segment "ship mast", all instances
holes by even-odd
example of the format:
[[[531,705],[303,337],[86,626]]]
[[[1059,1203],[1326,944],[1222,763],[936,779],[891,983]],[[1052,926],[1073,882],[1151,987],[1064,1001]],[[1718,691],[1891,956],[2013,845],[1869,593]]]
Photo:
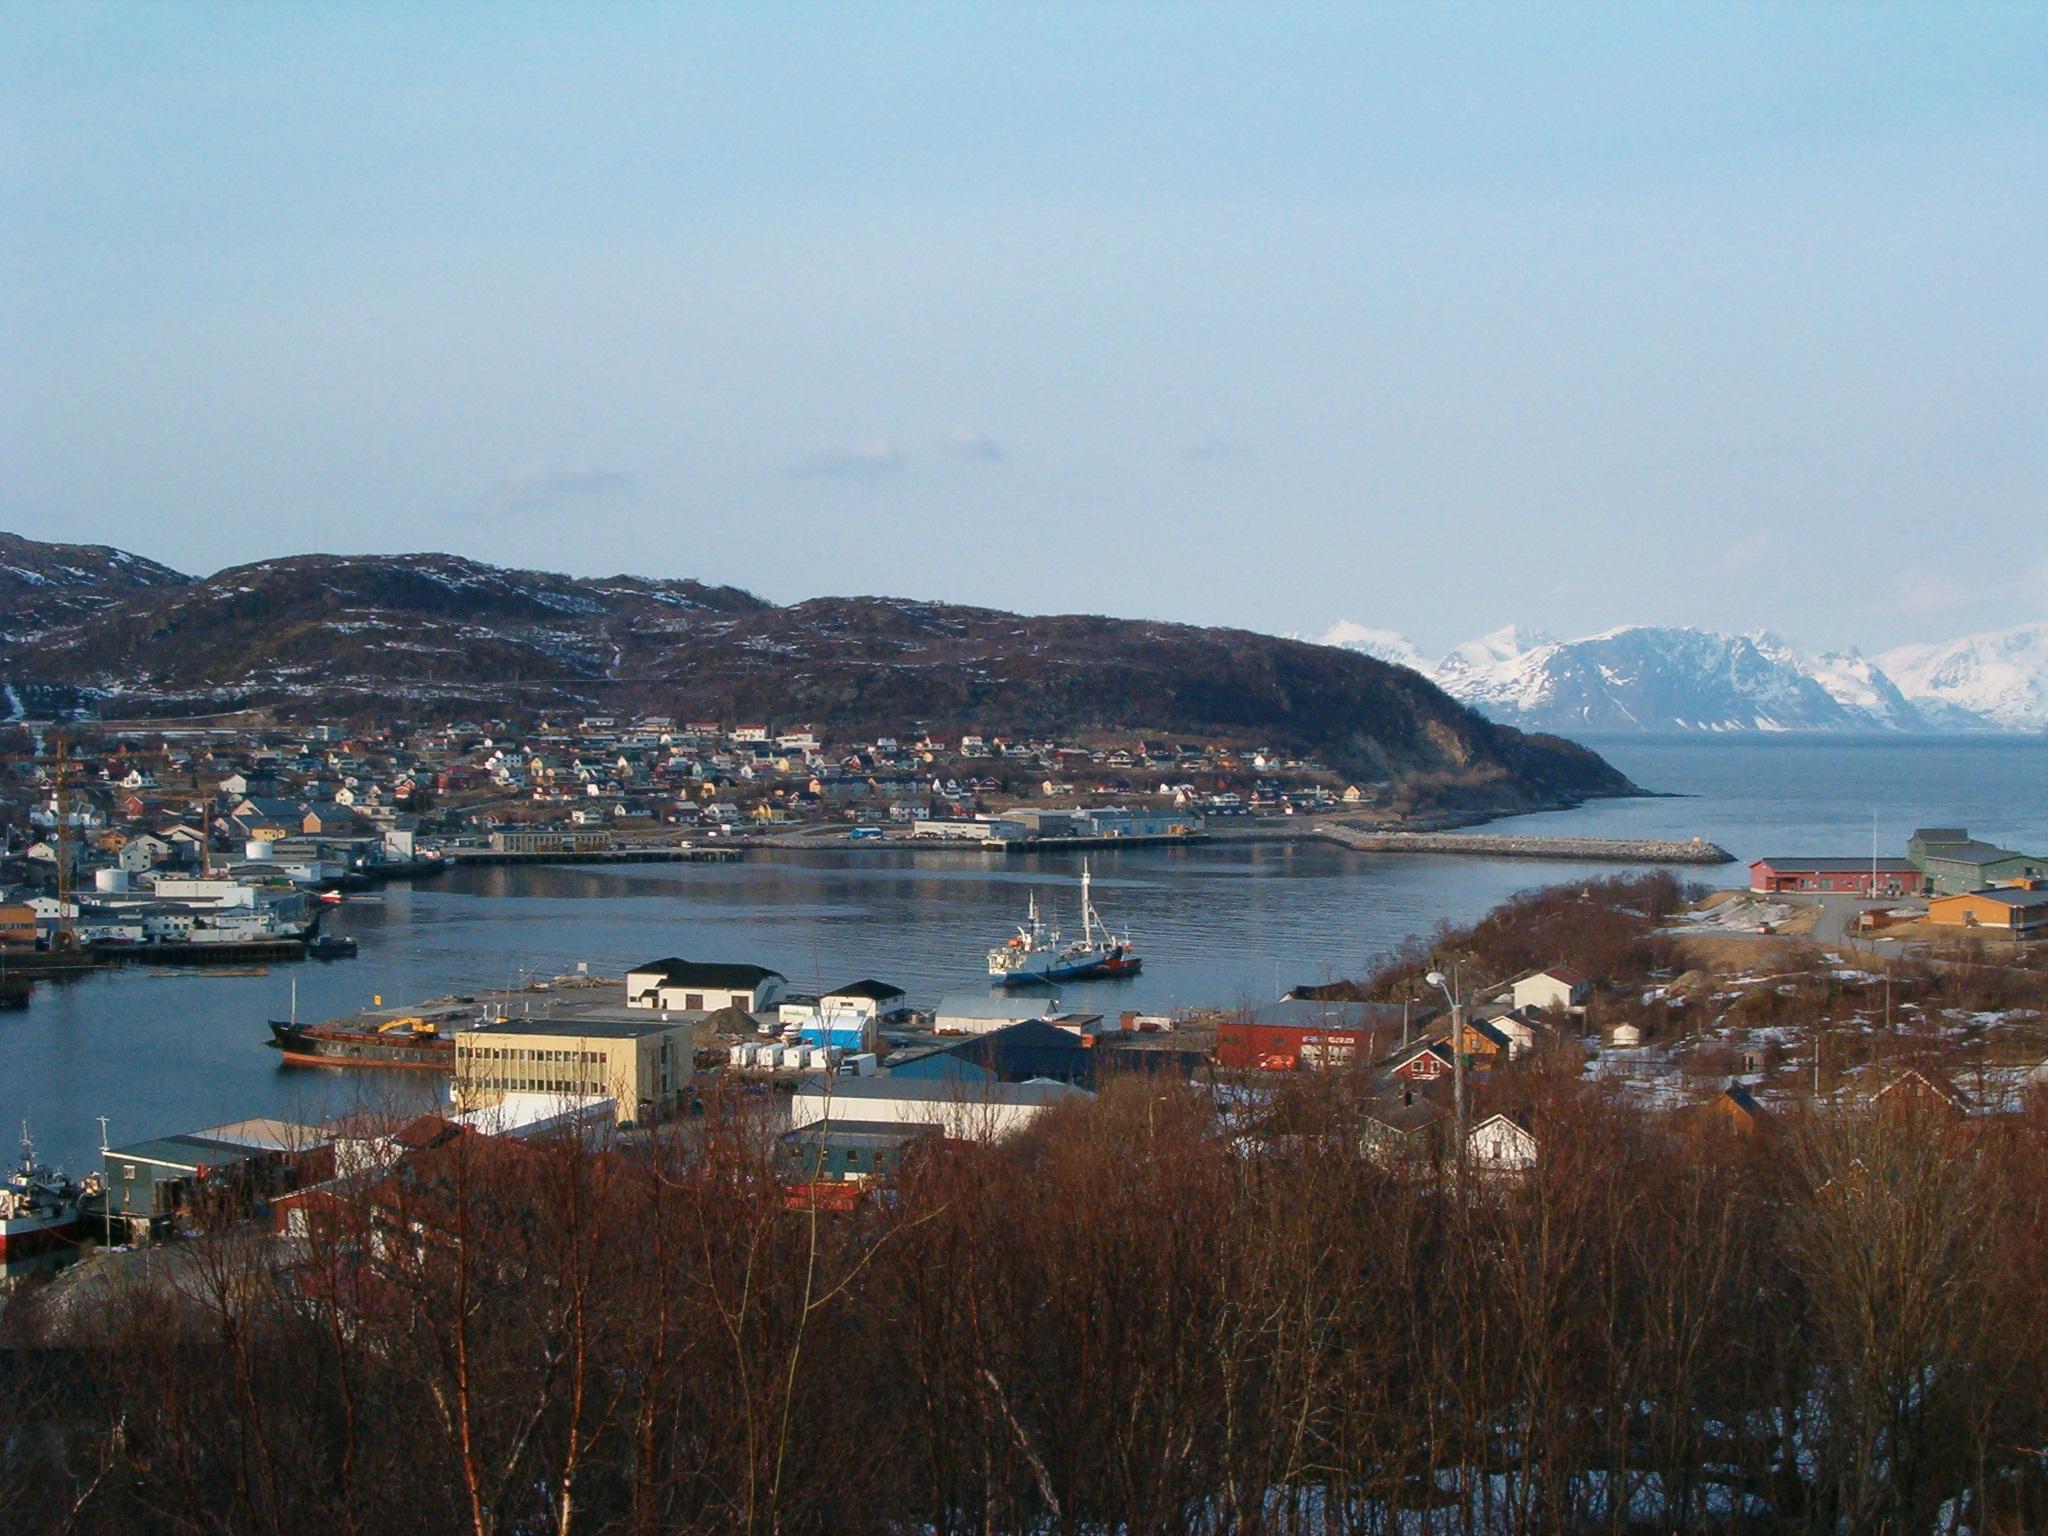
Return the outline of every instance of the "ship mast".
[[[1084,859],[1082,886],[1084,925],[1084,947],[1093,950],[1093,925],[1095,916],[1091,896],[1091,877],[1088,861]]]

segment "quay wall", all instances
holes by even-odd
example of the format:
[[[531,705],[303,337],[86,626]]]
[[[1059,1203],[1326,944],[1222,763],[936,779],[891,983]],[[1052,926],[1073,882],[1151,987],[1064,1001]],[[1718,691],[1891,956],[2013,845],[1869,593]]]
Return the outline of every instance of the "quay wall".
[[[550,852],[507,852],[484,849],[445,849],[446,860],[451,864],[502,865],[531,865],[658,862],[716,863],[736,862],[744,856],[742,848],[653,847],[597,849]]]

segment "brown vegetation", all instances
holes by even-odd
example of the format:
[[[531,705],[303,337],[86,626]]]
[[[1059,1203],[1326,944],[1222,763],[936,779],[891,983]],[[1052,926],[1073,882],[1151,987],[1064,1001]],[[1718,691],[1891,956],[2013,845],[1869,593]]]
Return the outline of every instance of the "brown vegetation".
[[[1846,1113],[1750,1139],[1638,1110],[1561,1075],[1534,1079],[1521,1106],[1542,1147],[1535,1171],[1507,1181],[1367,1156],[1346,1077],[1301,1078],[1267,1114],[1221,1113],[1203,1096],[1132,1084],[1001,1149],[950,1148],[911,1167],[895,1197],[842,1216],[787,1208],[742,1120],[624,1153],[458,1138],[410,1160],[370,1198],[328,1212],[300,1242],[230,1230],[184,1245],[153,1281],[15,1306],[0,1370],[0,1526],[11,1532],[352,1532],[1325,1531],[1456,1530],[2022,1531],[2048,1518],[2048,1194],[2041,1115],[1980,1124],[1917,1111]]]

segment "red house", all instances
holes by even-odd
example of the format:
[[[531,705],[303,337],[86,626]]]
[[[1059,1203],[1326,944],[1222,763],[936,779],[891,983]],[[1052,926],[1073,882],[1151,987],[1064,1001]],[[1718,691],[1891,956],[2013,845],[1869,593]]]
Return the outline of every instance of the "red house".
[[[1750,867],[1750,891],[1763,894],[1789,893],[1846,894],[1877,898],[1919,895],[1925,893],[1925,875],[1907,859],[1821,857],[1778,857],[1755,860]]]

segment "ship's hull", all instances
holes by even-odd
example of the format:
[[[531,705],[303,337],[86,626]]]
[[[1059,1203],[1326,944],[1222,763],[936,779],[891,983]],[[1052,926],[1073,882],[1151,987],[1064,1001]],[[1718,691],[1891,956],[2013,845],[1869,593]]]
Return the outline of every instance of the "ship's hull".
[[[0,1264],[10,1263],[51,1252],[76,1248],[84,1233],[84,1221],[74,1209],[63,1212],[15,1218],[0,1219]]]
[[[993,978],[1002,987],[1016,987],[1082,980],[1112,979],[1134,976],[1142,969],[1142,958],[1134,955],[1093,954],[1074,958],[1061,957],[1052,959],[1044,966],[994,973]]]
[[[280,1051],[286,1065],[337,1068],[375,1068],[452,1072],[455,1062],[454,1041],[440,1040],[421,1042],[394,1039],[366,1033],[312,1029],[271,1020],[272,1039],[267,1044]]]

